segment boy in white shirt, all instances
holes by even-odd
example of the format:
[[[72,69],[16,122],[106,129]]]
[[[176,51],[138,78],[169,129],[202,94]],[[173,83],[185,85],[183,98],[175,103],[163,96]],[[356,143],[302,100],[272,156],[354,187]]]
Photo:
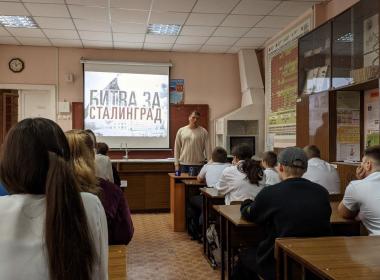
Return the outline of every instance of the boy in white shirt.
[[[205,182],[207,185],[207,187],[214,187],[219,180],[222,174],[223,170],[227,167],[231,166],[231,164],[227,162],[227,153],[225,149],[221,147],[216,147],[212,153],[212,159],[210,162],[203,166],[200,172],[197,177],[198,182]],[[195,221],[193,227],[196,227],[198,229],[189,230],[189,233],[192,235],[193,239],[198,239],[200,235],[200,230],[203,223],[202,216],[203,204],[203,200],[202,195],[197,195],[190,198],[190,208],[188,214],[189,217]]]
[[[275,169],[275,167],[277,164],[277,154],[271,151],[268,151],[263,154],[263,157],[261,163],[264,169],[264,178],[265,186],[272,185],[279,183],[281,181],[279,175]]]
[[[308,158],[308,166],[307,170],[302,177],[320,185],[326,188],[330,194],[336,194],[340,193],[340,179],[336,169],[334,166],[320,158],[320,151],[318,147],[314,145],[310,145],[303,148]]]
[[[231,164],[227,162],[227,153],[225,149],[221,147],[217,147],[213,150],[212,155],[212,160],[202,167],[201,171],[200,172],[197,177],[198,182],[206,182],[207,186],[210,187],[214,187],[215,185],[219,180],[222,174],[223,170],[227,167],[231,166]]]
[[[364,155],[362,159],[361,165],[357,168],[356,173],[358,180],[351,181],[347,187],[343,199],[338,208],[338,212],[343,218],[350,219],[360,219],[368,231],[369,235],[380,235],[380,154],[380,145],[376,145],[368,148],[364,151]]]

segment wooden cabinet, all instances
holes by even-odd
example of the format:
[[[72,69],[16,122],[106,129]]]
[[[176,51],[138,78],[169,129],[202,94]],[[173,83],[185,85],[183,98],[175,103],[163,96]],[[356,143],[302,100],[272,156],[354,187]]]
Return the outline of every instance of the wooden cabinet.
[[[298,89],[297,112],[297,145],[302,147],[308,144],[315,144],[320,148],[322,159],[329,161],[359,161],[366,146],[380,141],[380,129],[374,129],[368,141],[368,132],[364,132],[364,96],[370,94],[367,90],[379,89],[379,25],[380,1],[362,0],[350,8],[321,26],[308,33],[299,39]]]
[[[151,211],[169,211],[170,207],[170,185],[168,173],[174,172],[174,164],[171,162],[151,162],[147,161],[143,162],[130,162],[123,161],[119,162],[114,162],[120,175],[121,180],[128,180],[128,186],[123,190],[124,194],[128,201],[130,209],[134,212]]]

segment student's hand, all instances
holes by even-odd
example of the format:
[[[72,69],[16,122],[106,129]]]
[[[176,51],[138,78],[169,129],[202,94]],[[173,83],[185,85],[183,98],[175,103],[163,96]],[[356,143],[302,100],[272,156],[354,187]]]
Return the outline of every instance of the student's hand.
[[[359,179],[364,179],[365,177],[365,173],[366,173],[364,168],[362,166],[358,166],[356,170],[356,178]]]
[[[175,164],[175,171],[178,171],[180,169],[179,164]]]

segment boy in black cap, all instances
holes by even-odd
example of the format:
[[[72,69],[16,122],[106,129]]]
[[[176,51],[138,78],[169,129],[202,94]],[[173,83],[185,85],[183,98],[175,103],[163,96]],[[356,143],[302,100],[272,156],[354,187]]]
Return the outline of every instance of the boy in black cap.
[[[259,244],[257,248],[252,248],[242,253],[236,279],[253,279],[259,275],[266,280],[275,279],[275,266],[274,251],[275,239],[279,237],[310,237],[327,236],[331,235],[330,217],[331,213],[331,209],[329,199],[329,195],[325,188],[306,179],[301,178],[307,169],[308,158],[302,149],[294,147],[284,149],[279,155],[277,170],[281,178],[282,182],[274,185],[265,187],[256,197],[254,201],[248,199],[242,203],[241,210],[242,216],[255,223],[264,226],[267,234],[265,239]]]

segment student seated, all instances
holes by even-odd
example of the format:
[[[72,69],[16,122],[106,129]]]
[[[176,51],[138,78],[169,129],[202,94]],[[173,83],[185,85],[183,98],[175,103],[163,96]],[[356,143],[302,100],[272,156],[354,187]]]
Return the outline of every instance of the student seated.
[[[72,130],[66,133],[71,153],[74,163],[74,172],[79,182],[81,191],[90,192],[99,196],[105,210],[108,226],[108,232],[109,244],[128,244],[132,237],[134,230],[129,208],[127,203],[120,188],[109,181],[95,176],[95,161],[94,144],[90,135],[86,132],[82,130]]]
[[[227,167],[231,166],[231,164],[227,162],[227,153],[225,149],[221,147],[216,147],[212,153],[212,160],[202,167],[200,172],[197,177],[198,182],[206,182],[208,187],[213,187],[219,180],[222,174],[223,170]],[[202,213],[203,207],[203,199],[201,195],[195,195],[190,198],[190,209],[188,209],[189,223],[189,227],[194,227],[191,229],[189,229],[189,233],[192,235],[193,239],[199,239],[201,232],[201,228],[203,224],[203,217]]]
[[[96,150],[97,144],[96,137],[93,131],[89,129],[85,130],[90,136],[94,144],[95,162],[95,173],[96,177],[104,179],[114,183],[114,179],[113,175],[112,164],[109,157],[105,155],[97,153]]]
[[[250,200],[245,200],[241,206],[242,216],[248,220],[264,227],[267,234],[265,240],[261,241],[258,246],[243,252],[240,257],[240,262],[237,269],[236,279],[257,279],[257,274],[266,280],[275,279],[275,262],[274,253],[275,239],[279,237],[310,237],[327,236],[331,235],[330,217],[331,213],[331,209],[329,199],[329,195],[325,188],[302,177],[307,168],[307,157],[303,150],[295,147],[284,149],[279,155],[277,168],[282,182],[275,185],[265,187],[256,197],[254,201]]]
[[[336,194],[340,193],[340,180],[339,176],[335,167],[320,158],[320,151],[318,147],[314,145],[310,145],[303,148],[308,158],[308,166],[307,170],[303,176],[304,178],[321,185],[327,189],[330,194]]]
[[[0,226],[0,261],[1,280],[21,279],[63,280],[70,279],[108,279],[108,251],[107,222],[103,207],[97,196],[84,192],[80,193],[70,160],[70,151],[65,135],[58,125],[51,120],[40,118],[22,120],[9,131],[2,148],[0,163],[0,173],[1,181],[5,184],[10,195],[0,197],[0,212],[2,216]]]
[[[230,205],[231,201],[242,201],[246,199],[254,199],[263,187],[260,186],[263,175],[263,171],[259,162],[252,160],[253,152],[251,148],[246,144],[239,144],[232,149],[233,161],[233,166],[228,167],[223,170],[222,175],[215,187],[221,194],[225,195],[225,204]]]
[[[376,145],[368,148],[364,151],[364,155],[362,159],[361,165],[357,168],[356,173],[358,180],[351,181],[347,187],[342,201],[338,208],[339,213],[343,218],[352,219],[356,217],[362,221],[367,230],[370,235],[380,235],[380,145]]]
[[[272,185],[276,184],[280,182],[280,178],[279,175],[275,169],[275,168],[277,164],[277,154],[271,151],[268,151],[263,154],[263,157],[261,163],[264,169],[264,183],[267,187],[267,185]]]
[[[97,154],[100,155],[106,156],[109,158],[107,154],[109,150],[109,148],[107,144],[102,142],[98,142],[97,145]],[[113,176],[114,183],[120,187],[121,186],[121,182],[119,174],[117,170],[114,165],[111,164]]]
[[[227,167],[231,166],[231,164],[227,162],[227,152],[224,148],[220,147],[217,147],[213,150],[212,155],[212,160],[202,167],[202,168],[197,177],[198,182],[206,182],[207,186],[210,187],[214,187],[215,185],[219,180],[222,174],[223,170]]]

